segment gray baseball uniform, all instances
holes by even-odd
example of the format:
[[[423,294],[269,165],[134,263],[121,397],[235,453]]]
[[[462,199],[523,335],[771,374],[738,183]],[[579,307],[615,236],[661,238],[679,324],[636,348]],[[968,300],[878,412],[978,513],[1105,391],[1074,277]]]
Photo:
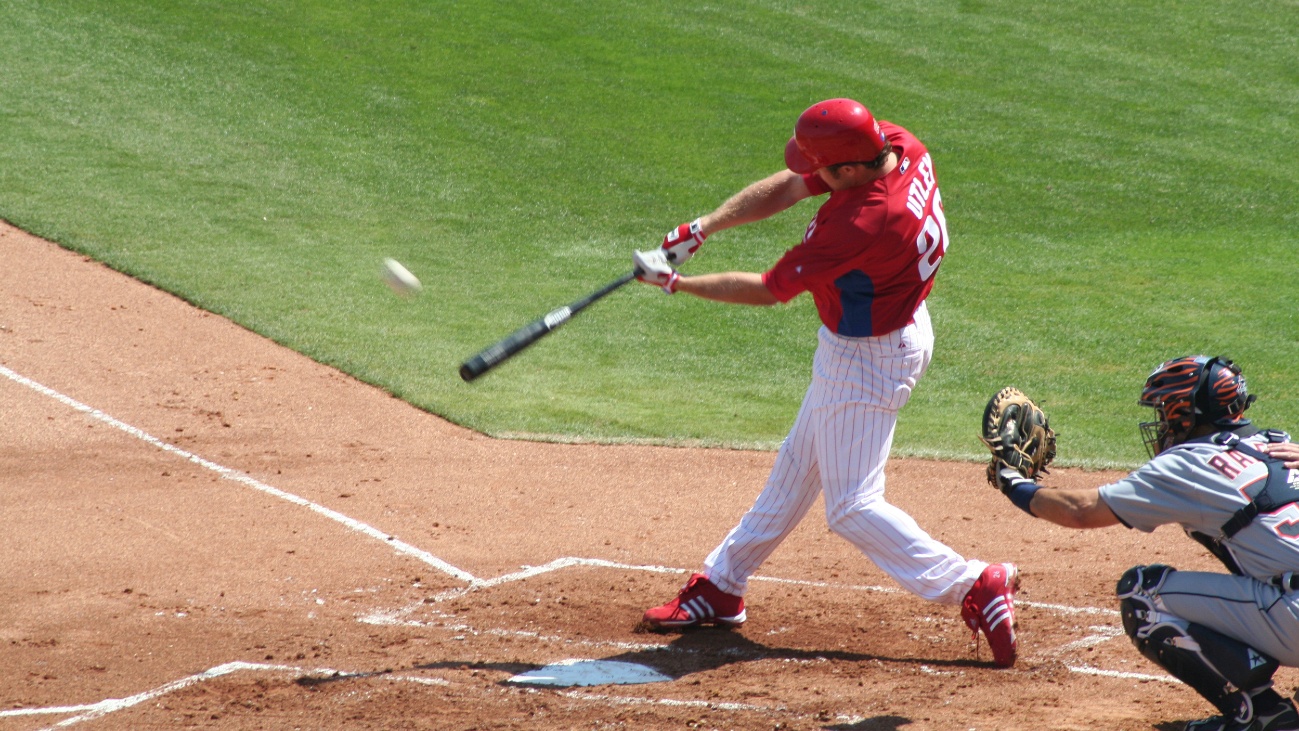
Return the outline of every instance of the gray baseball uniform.
[[[1245,575],[1177,571],[1169,575],[1159,594],[1160,611],[1211,628],[1274,657],[1284,665],[1299,666],[1299,592],[1281,590],[1271,580],[1299,570],[1299,503],[1289,503],[1271,513],[1260,513],[1250,524],[1219,544]],[[1222,527],[1247,503],[1267,479],[1267,465],[1247,454],[1216,443],[1210,434],[1167,449],[1127,477],[1099,489],[1102,500],[1125,525],[1148,533],[1163,524],[1179,524],[1187,531],[1214,537],[1222,535]],[[1242,440],[1255,447],[1268,441],[1262,434]],[[1299,482],[1299,470],[1289,471],[1290,483]]]

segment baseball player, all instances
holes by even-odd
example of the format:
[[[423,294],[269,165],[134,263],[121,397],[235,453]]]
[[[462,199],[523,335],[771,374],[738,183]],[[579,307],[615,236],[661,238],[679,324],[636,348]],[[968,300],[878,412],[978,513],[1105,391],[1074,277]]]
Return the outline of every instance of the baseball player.
[[[1015,565],[967,560],[923,531],[910,516],[884,499],[885,471],[898,413],[932,360],[933,336],[925,301],[948,246],[947,228],[932,158],[922,143],[900,126],[876,120],[862,104],[847,98],[817,103],[802,113],[784,150],[787,169],[745,187],[713,212],[668,233],[661,247],[633,254],[640,281],[715,301],[772,306],[809,291],[822,319],[811,382],[793,426],[779,450],[771,474],[757,500],[672,601],[646,611],[643,622],[656,629],[705,624],[736,626],[744,622],[747,580],[803,518],[819,494],[824,495],[828,526],[855,546],[906,589],[930,601],[962,605],[962,615],[976,637],[983,630],[998,666],[1013,666],[1017,651],[1013,597],[1019,580]],[[706,237],[721,230],[767,218],[808,197],[830,194],[808,225],[803,239],[764,274],[737,272],[682,277],[674,268],[693,256]]]
[[[1141,653],[1204,696],[1222,715],[1186,724],[1193,731],[1299,731],[1299,716],[1293,703],[1273,690],[1271,679],[1279,665],[1299,666],[1299,487],[1292,486],[1299,476],[1282,462],[1299,456],[1284,432],[1258,429],[1241,415],[1256,398],[1248,393],[1240,368],[1222,357],[1188,356],[1164,362],[1148,377],[1138,403],[1154,410],[1155,421],[1140,424],[1151,460],[1125,478],[1095,489],[1043,489],[1011,468],[1003,468],[996,474],[999,485],[1015,505],[1032,515],[1066,527],[1097,528],[1120,524],[1149,533],[1162,524],[1178,524],[1226,565],[1231,574],[1182,571],[1160,564],[1134,566],[1121,576],[1116,587],[1124,629]]]

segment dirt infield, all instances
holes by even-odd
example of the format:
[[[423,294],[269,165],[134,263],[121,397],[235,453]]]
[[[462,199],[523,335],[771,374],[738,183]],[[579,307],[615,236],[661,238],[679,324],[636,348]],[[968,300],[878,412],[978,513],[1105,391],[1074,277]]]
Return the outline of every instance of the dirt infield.
[[[888,495],[934,534],[967,555],[1021,565],[1021,661],[1012,671],[993,670],[986,646],[978,655],[956,607],[929,605],[904,593],[827,529],[816,509],[764,568],[748,597],[750,621],[740,630],[655,634],[635,630],[641,611],[668,598],[752,501],[772,461],[772,453],[498,441],[464,430],[93,262],[0,223],[0,576],[0,731],[73,726],[89,729],[602,729],[1173,729],[1211,709],[1139,656],[1122,635],[1111,592],[1119,573],[1139,561],[1213,570],[1213,561],[1173,530],[1073,532],[1028,519],[984,486],[978,464],[893,460]],[[519,673],[571,659],[621,660],[655,668],[671,680],[649,684],[546,688],[507,682]],[[1048,485],[1094,485],[1113,475],[1060,470]],[[1287,693],[1296,678],[1287,669],[1278,678]]]

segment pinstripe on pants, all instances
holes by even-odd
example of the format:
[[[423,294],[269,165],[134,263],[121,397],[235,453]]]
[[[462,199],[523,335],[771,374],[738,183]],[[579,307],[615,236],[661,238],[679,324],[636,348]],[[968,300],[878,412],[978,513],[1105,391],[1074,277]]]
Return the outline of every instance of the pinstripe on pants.
[[[837,336],[822,326],[813,366],[813,378],[792,429],[780,447],[767,483],[750,510],[705,561],[704,572],[723,592],[744,595],[749,578],[807,513],[819,493],[824,494],[829,528],[848,540],[904,588],[925,599],[947,604],[958,604],[988,564],[965,559],[921,529],[909,515],[884,500],[884,469],[891,447],[897,415],[928,366],[933,352],[933,335],[927,309],[922,302],[913,324],[883,336],[856,338]]]

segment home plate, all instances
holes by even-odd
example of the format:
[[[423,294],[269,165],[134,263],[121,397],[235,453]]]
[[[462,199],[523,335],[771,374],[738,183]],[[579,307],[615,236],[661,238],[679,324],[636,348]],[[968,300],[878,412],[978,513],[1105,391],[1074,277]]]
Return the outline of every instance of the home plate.
[[[507,682],[521,684],[567,687],[580,686],[636,684],[671,681],[672,678],[646,666],[634,663],[606,660],[569,659],[511,677]]]

